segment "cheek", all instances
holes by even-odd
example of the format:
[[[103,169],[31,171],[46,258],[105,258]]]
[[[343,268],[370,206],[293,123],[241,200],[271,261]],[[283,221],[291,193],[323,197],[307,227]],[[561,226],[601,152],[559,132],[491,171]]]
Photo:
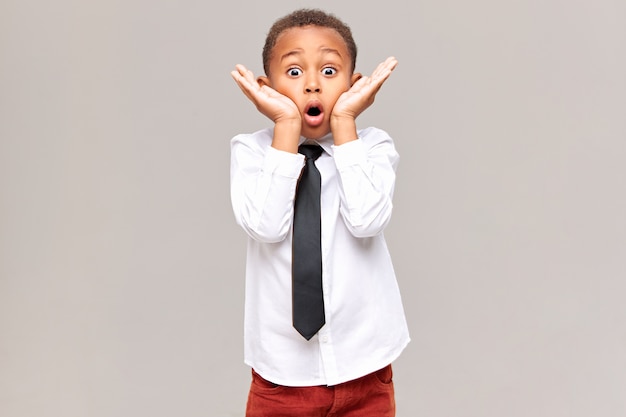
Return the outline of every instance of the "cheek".
[[[350,89],[351,85],[343,80],[337,80],[337,81],[328,86],[327,92],[329,93],[332,91],[331,95],[336,99],[344,93]]]
[[[299,87],[298,83],[294,80],[290,80],[286,81],[280,80],[272,84],[272,88],[284,95],[293,96],[295,92],[299,91]]]
[[[351,87],[351,81],[349,77],[343,78],[345,77],[339,77],[341,78],[336,78],[332,80],[332,85],[333,89],[339,92],[339,94],[349,90]]]

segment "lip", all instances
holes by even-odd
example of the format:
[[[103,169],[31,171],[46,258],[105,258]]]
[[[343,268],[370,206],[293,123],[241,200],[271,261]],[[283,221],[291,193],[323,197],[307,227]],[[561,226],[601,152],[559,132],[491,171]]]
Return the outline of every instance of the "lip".
[[[324,120],[324,110],[322,104],[319,100],[313,100],[308,102],[304,109],[303,118],[307,125],[314,127],[320,126]],[[319,110],[319,114],[314,115],[309,113],[311,109],[315,109]]]

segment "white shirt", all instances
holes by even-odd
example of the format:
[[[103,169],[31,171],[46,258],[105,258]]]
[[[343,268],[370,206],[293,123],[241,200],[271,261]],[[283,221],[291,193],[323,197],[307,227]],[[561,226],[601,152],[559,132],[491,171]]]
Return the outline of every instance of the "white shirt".
[[[271,147],[273,131],[269,129],[235,136],[231,142],[231,198],[236,222],[248,233],[245,298],[244,341],[245,362],[264,378],[277,384],[291,386],[334,385],[358,378],[386,366],[397,358],[410,340],[399,290],[391,259],[382,231],[390,220],[396,169],[399,157],[388,134],[376,127],[358,131],[359,139],[336,147],[330,134],[316,141],[325,151],[316,161],[321,177],[323,284],[326,324],[309,342],[292,327],[291,290],[291,246],[294,197],[298,179],[304,164],[304,155],[280,151]]]

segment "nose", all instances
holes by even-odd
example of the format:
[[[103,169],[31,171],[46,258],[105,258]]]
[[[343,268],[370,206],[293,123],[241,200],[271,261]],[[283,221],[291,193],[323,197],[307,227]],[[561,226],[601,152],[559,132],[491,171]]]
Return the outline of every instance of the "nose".
[[[318,93],[321,91],[319,82],[316,76],[317,75],[312,75],[312,74],[308,76],[306,81],[305,88],[306,93],[311,93],[313,92]]]

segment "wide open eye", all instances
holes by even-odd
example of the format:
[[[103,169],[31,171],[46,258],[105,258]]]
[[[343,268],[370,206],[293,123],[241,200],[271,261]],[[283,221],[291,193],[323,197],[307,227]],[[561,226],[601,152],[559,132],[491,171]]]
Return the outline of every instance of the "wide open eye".
[[[324,67],[322,70],[322,74],[327,76],[331,76],[337,73],[337,71],[335,68],[331,67]]]
[[[289,68],[287,72],[289,76],[296,77],[302,75],[302,70],[294,67],[295,68]]]

